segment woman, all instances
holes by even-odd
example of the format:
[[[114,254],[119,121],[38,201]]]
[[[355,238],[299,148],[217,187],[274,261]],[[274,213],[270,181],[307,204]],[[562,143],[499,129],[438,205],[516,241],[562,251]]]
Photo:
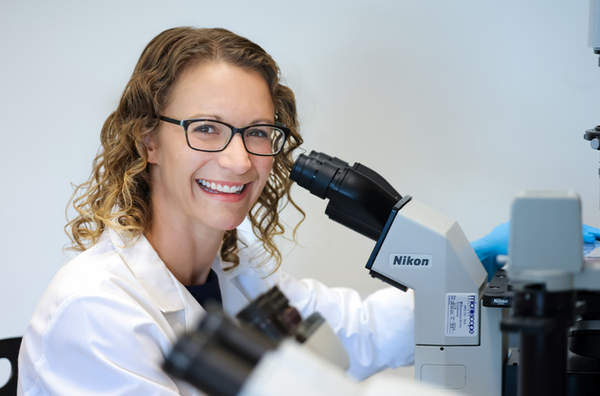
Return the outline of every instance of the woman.
[[[173,381],[159,367],[180,333],[193,330],[207,299],[222,301],[223,309],[233,315],[260,294],[277,284],[304,318],[318,310],[342,340],[350,356],[350,374],[361,379],[386,367],[411,364],[414,355],[413,296],[393,289],[381,290],[362,302],[355,290],[328,288],[314,280],[297,281],[278,269],[282,257],[272,238],[284,232],[278,215],[286,200],[296,207],[289,196],[292,153],[302,142],[298,129],[294,96],[290,89],[280,84],[277,64],[259,46],[224,29],[196,29],[184,27],[167,30],[152,40],[144,50],[118,106],[105,123],[101,133],[102,150],[95,161],[91,179],[79,187],[79,196],[73,201],[79,216],[68,224],[75,249],[84,252],[60,270],[45,293],[25,334],[19,362],[19,394],[191,394],[198,392],[186,384]]]

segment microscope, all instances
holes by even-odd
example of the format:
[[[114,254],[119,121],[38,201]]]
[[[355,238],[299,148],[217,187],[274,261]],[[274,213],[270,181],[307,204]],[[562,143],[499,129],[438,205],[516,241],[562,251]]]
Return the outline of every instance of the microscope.
[[[502,391],[502,372],[507,353],[507,340],[500,330],[499,322],[508,312],[508,301],[498,293],[491,293],[490,304],[484,305],[483,300],[487,284],[487,274],[463,232],[456,221],[420,203],[408,195],[403,197],[379,174],[359,163],[350,166],[345,161],[314,151],[307,155],[300,155],[289,177],[316,196],[329,200],[325,213],[333,220],[377,242],[366,265],[370,275],[402,290],[413,289],[415,294],[415,381],[433,387],[453,390],[460,394],[500,396]]]
[[[377,241],[366,265],[370,275],[402,290],[413,289],[415,294],[415,381],[425,386],[453,390],[456,394],[475,395],[595,395],[600,389],[600,258],[584,260],[580,200],[573,192],[527,192],[517,195],[512,206],[507,270],[499,270],[489,283],[484,269],[457,222],[407,196],[402,197],[377,173],[358,163],[351,166],[339,159],[314,151],[297,159],[290,178],[315,195],[329,201],[325,213],[333,220]],[[519,332],[520,348],[508,351],[507,332]]]

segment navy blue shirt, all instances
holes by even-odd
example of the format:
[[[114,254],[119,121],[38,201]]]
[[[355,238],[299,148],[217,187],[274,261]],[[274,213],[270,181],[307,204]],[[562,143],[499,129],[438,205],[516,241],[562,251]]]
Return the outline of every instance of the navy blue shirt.
[[[198,302],[202,307],[206,309],[210,301],[212,304],[216,304],[220,307],[222,307],[222,299],[220,290],[219,286],[219,282],[217,274],[211,269],[209,274],[206,280],[205,284],[199,285],[189,286],[185,286],[186,288]]]

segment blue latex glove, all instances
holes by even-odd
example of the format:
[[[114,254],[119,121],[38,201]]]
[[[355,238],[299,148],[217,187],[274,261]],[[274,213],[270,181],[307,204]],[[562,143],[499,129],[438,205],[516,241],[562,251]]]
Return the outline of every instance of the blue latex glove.
[[[479,259],[482,263],[488,274],[488,282],[492,278],[495,272],[502,267],[497,261],[497,255],[507,255],[510,225],[510,221],[497,226],[487,235],[475,241],[471,242],[471,245],[475,251]]]
[[[583,239],[585,243],[593,243],[597,240],[595,239],[600,239],[600,229],[583,224],[582,229],[583,227]]]
[[[496,261],[497,255],[507,255],[510,226],[510,221],[499,225],[492,230],[489,234],[475,241],[470,242],[478,257],[484,266],[488,274],[488,281],[492,278],[495,272],[503,266]],[[600,229],[583,224],[582,227],[583,240],[587,243],[594,243],[596,239],[600,239]]]

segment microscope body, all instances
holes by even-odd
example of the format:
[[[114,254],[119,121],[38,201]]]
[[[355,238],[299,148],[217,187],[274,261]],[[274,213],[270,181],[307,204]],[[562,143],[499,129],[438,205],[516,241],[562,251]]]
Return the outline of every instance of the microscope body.
[[[484,307],[481,302],[484,287],[487,283],[487,274],[457,222],[450,218],[410,198],[406,195],[393,209],[367,265],[371,275],[397,287],[405,286],[415,291],[415,380],[425,386],[450,389],[459,394],[478,395],[502,395],[502,369],[507,353],[507,343],[500,330],[499,324],[508,309]]]
[[[313,150],[309,155],[299,155],[289,178],[321,199],[330,199],[325,213],[333,220],[377,242],[366,266],[372,276],[402,290],[413,289],[415,293],[415,376],[418,383],[427,386],[452,390],[459,394],[500,396],[502,391],[502,372],[507,353],[507,343],[500,330],[499,324],[507,309],[501,307],[487,308],[481,303],[487,280],[487,274],[466,237],[456,221],[414,200],[409,196],[402,196],[379,174],[359,163],[350,166],[347,162]]]

